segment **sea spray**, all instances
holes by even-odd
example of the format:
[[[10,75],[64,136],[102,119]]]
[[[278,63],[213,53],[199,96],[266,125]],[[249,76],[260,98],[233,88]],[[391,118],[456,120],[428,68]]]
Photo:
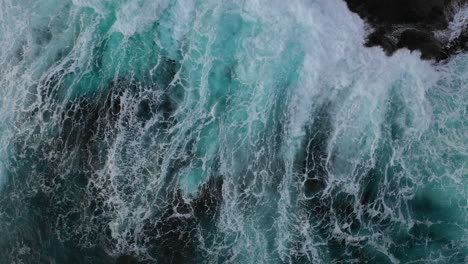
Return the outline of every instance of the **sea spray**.
[[[202,1],[181,0],[167,1],[133,0],[123,1],[4,1],[1,8],[0,95],[0,176],[3,182],[0,195],[0,263],[124,263],[128,262],[159,263],[397,263],[415,262],[462,263],[467,259],[466,148],[467,55],[460,54],[444,65],[421,60],[418,52],[399,50],[390,58],[379,48],[366,48],[362,44],[366,34],[364,22],[349,10],[343,1]]]

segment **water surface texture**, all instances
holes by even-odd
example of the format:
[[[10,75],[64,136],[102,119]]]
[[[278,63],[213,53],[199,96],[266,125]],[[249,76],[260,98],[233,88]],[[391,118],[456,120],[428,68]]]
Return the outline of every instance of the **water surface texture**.
[[[0,0],[0,263],[105,263],[231,263],[235,264],[336,263],[468,263],[468,54],[460,53],[443,63],[421,60],[419,51],[398,50],[389,58],[380,47],[364,47],[368,26],[340,0]],[[465,25],[467,12],[459,12],[460,26],[454,22],[454,30]]]

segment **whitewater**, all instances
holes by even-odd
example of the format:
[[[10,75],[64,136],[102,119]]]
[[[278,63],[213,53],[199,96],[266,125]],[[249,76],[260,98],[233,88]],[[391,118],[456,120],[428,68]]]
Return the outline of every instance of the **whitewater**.
[[[463,52],[442,63],[420,60],[420,52],[403,49],[388,57],[380,47],[367,48],[363,44],[370,28],[340,0],[0,0],[0,263],[414,263],[464,263],[468,262],[468,56]],[[445,37],[461,32],[468,10],[463,6]]]

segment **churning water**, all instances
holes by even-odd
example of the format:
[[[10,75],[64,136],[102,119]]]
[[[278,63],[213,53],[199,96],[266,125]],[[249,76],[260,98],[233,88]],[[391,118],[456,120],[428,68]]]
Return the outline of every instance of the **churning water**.
[[[468,54],[459,54],[443,65],[421,60],[418,53],[401,50],[388,58],[381,49],[363,47],[367,26],[339,0],[0,0],[0,263],[400,263],[466,263],[468,259]]]

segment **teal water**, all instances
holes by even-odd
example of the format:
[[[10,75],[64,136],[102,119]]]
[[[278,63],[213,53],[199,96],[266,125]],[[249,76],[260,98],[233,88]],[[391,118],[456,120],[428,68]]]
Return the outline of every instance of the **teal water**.
[[[466,263],[468,259],[468,104],[468,54],[459,54],[445,65],[419,60],[419,54],[403,50],[388,58],[380,48],[364,48],[365,23],[339,0],[203,0],[0,0],[0,263],[386,263]]]

